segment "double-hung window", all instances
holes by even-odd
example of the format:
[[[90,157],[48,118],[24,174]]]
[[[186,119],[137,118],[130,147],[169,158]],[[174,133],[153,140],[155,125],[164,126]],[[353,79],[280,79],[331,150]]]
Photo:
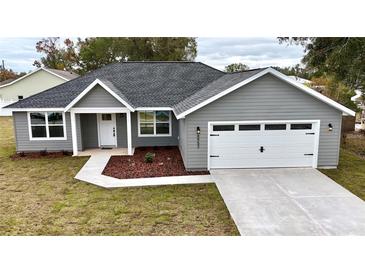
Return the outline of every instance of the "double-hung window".
[[[143,111],[138,113],[139,123],[139,136],[171,136],[171,111]]]
[[[66,140],[65,116],[63,112],[28,112],[28,121],[30,140]]]

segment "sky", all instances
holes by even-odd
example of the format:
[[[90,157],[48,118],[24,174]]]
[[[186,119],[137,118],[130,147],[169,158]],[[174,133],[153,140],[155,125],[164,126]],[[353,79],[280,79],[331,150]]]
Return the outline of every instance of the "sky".
[[[276,38],[198,38],[198,53],[196,61],[200,61],[216,68],[223,70],[228,64],[241,62],[253,68],[272,66],[290,66],[298,64],[303,56],[304,52],[302,46],[292,46],[280,45]],[[41,54],[37,53],[35,49],[35,44],[41,38],[0,38],[0,60],[5,60],[5,68],[10,68],[17,72],[28,72],[34,69],[33,62],[41,57]]]

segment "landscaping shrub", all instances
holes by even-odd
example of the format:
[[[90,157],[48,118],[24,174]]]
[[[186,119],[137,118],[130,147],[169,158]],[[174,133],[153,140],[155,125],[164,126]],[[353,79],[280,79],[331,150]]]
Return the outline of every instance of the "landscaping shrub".
[[[146,152],[144,159],[145,157],[145,162],[148,163],[152,163],[154,159],[155,155],[154,153],[148,152],[147,154]]]

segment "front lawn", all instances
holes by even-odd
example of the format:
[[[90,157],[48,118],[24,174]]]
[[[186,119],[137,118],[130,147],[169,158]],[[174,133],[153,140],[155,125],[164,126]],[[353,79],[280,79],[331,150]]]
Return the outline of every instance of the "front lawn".
[[[337,169],[325,169],[319,170],[325,174],[350,191],[365,201],[365,160],[361,157],[351,151],[346,149],[342,149],[340,155],[340,161],[339,165]]]
[[[78,171],[87,160],[87,158],[68,156],[50,159],[46,157],[35,159],[21,159],[11,160],[10,156],[14,154],[15,150],[11,118],[0,117],[0,235],[239,235],[237,230],[215,185],[213,184],[133,188],[105,189],[81,182],[73,178]]]

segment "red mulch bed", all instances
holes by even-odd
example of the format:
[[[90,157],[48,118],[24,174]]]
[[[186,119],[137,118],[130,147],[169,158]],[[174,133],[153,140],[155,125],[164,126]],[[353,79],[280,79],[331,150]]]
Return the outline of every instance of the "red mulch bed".
[[[73,154],[70,152],[64,151],[66,152],[20,152],[15,154],[9,157],[13,160],[30,159],[49,158],[59,158],[63,157],[70,156]]]
[[[136,148],[133,156],[112,156],[104,169],[103,174],[109,176],[121,179],[136,178],[159,177],[170,176],[195,175],[204,175],[210,173],[207,171],[186,171],[178,147],[139,147],[141,148]],[[146,163],[144,159],[145,155],[148,152],[154,153],[155,157],[152,163]]]

